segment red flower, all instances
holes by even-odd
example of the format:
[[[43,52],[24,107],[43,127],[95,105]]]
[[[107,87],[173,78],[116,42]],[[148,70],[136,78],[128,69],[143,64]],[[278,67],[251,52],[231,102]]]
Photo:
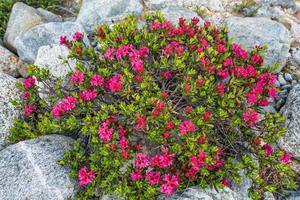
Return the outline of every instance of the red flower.
[[[168,130],[172,130],[174,128],[174,124],[173,121],[170,121],[166,123],[166,129]]]
[[[189,92],[191,90],[191,86],[187,84],[185,85],[184,86],[184,90],[185,92]]]
[[[77,32],[75,32],[72,36],[73,39],[77,41],[81,41],[83,38],[83,33]]]
[[[270,156],[272,156],[273,152],[273,149],[271,145],[269,144],[265,144],[263,147],[265,154],[265,155]]]
[[[212,115],[212,114],[213,113],[207,111],[203,112],[203,113],[202,117],[203,115],[203,119],[205,122],[210,120]]]
[[[147,154],[143,153],[138,153],[134,162],[134,164],[135,168],[136,168],[140,169],[148,167],[150,165],[150,161]]]
[[[35,85],[36,79],[30,76],[29,78],[28,76],[28,78],[24,80],[23,85],[25,89],[28,89]]]
[[[70,78],[71,82],[79,84],[82,84],[84,81],[84,74],[80,71],[76,71],[74,72],[73,72]]]
[[[232,185],[230,181],[227,179],[225,178],[221,180],[221,183],[225,186],[229,187],[230,189],[232,186]]]
[[[223,96],[225,92],[225,86],[222,84],[217,84],[216,87],[216,91],[219,95]]]
[[[198,141],[200,144],[205,144],[207,142],[207,138],[205,137],[200,137],[199,136]]]
[[[202,87],[203,85],[203,83],[204,81],[200,79],[197,80],[197,85],[198,87]]]
[[[257,123],[258,119],[258,113],[256,111],[252,110],[250,110],[246,111],[243,115],[244,121],[248,124],[249,124],[250,127],[252,127]]]
[[[111,92],[121,92],[122,90],[122,79],[121,81],[122,77],[121,74],[117,74],[115,75],[108,80],[108,87]]]
[[[185,111],[187,113],[193,112],[192,111],[192,107],[190,106],[186,106]]]
[[[140,114],[136,114],[136,123],[135,128],[138,129],[142,129],[146,128],[147,123],[147,119],[146,116],[141,116]]]
[[[25,116],[30,116],[35,110],[34,105],[31,104],[31,105],[24,106],[23,112]]]
[[[93,86],[102,86],[104,83],[104,79],[101,75],[95,74],[91,77],[90,82],[90,84]]]
[[[284,152],[284,153],[280,158],[279,156],[279,161],[282,163],[286,164],[289,163],[292,157],[292,154],[288,152]]]

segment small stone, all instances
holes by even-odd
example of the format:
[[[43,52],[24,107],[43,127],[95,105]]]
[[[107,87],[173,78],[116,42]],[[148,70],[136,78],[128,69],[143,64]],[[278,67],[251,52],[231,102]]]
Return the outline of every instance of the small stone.
[[[280,82],[277,80],[276,79],[275,85],[277,88],[280,87]]]
[[[293,86],[297,84],[297,80],[293,80],[292,83]]]
[[[293,79],[291,74],[287,73],[285,73],[284,76],[285,80],[290,81],[290,83]]]
[[[279,74],[281,75],[278,75],[278,80],[281,86],[282,85],[286,85],[287,83],[283,76],[284,75]]]
[[[23,67],[23,65],[22,63],[17,56],[2,46],[0,44],[0,72],[1,72],[5,73],[14,77],[18,77],[19,75],[19,69]]]
[[[10,146],[0,151],[0,172],[1,176],[0,183],[0,199],[3,200],[22,199],[39,200],[61,200],[74,198],[78,187],[74,179],[70,178],[69,173],[71,172],[67,168],[59,165],[58,161],[62,159],[64,154],[67,150],[70,150],[74,140],[65,136],[57,135],[48,135],[35,139],[23,141]]]
[[[278,110],[282,107],[285,102],[285,100],[281,98],[276,102],[276,104],[275,108]]]
[[[264,112],[269,113],[276,113],[277,112],[275,108],[274,107],[274,106],[269,105],[264,107],[263,108]]]

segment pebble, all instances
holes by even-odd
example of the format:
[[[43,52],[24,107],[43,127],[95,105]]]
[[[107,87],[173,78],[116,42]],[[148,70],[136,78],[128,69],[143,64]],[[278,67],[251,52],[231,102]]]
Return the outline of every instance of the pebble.
[[[278,80],[280,84],[281,85],[286,85],[287,83],[283,76],[281,74],[278,76]]]
[[[276,109],[279,110],[283,105],[285,101],[283,100],[285,99],[279,99],[281,100],[277,101],[276,105]]]
[[[276,80],[275,85],[277,88],[280,87],[280,84],[278,80]]]
[[[292,85],[296,85],[297,84],[297,80],[293,80],[292,83]]]
[[[283,90],[287,90],[285,89],[289,90],[293,87],[292,86],[291,84],[288,84],[281,87]]]
[[[291,74],[287,73],[285,73],[284,76],[285,80],[290,81],[294,80],[293,79]]]

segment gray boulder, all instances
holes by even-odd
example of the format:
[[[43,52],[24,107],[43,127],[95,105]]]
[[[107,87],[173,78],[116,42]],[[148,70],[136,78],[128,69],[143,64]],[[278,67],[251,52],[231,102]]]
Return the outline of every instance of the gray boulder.
[[[41,16],[46,20],[49,22],[61,22],[63,21],[61,16],[55,14],[42,8],[38,8],[37,11],[38,11],[40,16]]]
[[[49,71],[52,76],[56,77],[62,77],[75,68],[75,64],[76,64],[75,60],[68,59],[68,51],[69,51],[66,47],[59,45],[46,45],[48,46],[43,46],[39,48],[37,55],[37,57],[34,64],[40,67],[45,67],[50,70]],[[64,61],[68,61],[67,63]]]
[[[178,23],[178,19],[181,17],[185,18],[189,20],[194,17],[198,17],[196,13],[186,8],[179,6],[169,6],[161,10],[167,20],[168,20],[174,24],[176,24]]]
[[[19,69],[23,67],[23,65],[21,61],[19,61],[19,58],[14,54],[8,50],[4,47],[0,45],[0,72],[2,72],[12,76],[15,77],[19,76]]]
[[[15,43],[17,50],[21,60],[28,63],[34,63],[39,49],[42,45],[43,46],[54,44],[59,44],[59,40],[61,35],[65,35],[70,36],[76,32],[84,32],[83,28],[80,24],[73,22],[52,22],[38,25],[30,29],[16,38]],[[89,42],[85,36],[85,41],[88,45]]]
[[[167,6],[172,5],[182,6],[190,8],[192,8],[195,6],[204,6],[213,11],[223,11],[224,9],[222,4],[222,0],[146,0],[145,3],[150,9],[162,9]]]
[[[18,35],[26,31],[32,27],[46,22],[46,20],[41,16],[37,10],[23,3],[19,2],[18,2],[14,4],[14,5],[11,12],[7,27],[4,37],[4,44],[12,51],[16,52],[15,44],[15,40]]]
[[[83,0],[81,8],[77,18],[77,22],[81,23],[87,31],[92,31],[95,27],[97,25],[100,23],[105,22],[109,22],[112,20],[118,20],[123,18],[127,15],[130,14],[139,15],[143,12],[143,7],[140,1],[138,0],[105,0],[107,1],[101,0]]]
[[[18,99],[19,94],[17,89],[15,85],[17,81],[16,79],[6,74],[0,72],[0,151],[7,143],[7,138],[9,134],[9,130],[10,128],[13,124],[13,119],[19,116],[19,112],[16,109],[10,102],[10,101],[14,99]]]
[[[73,139],[64,136],[56,135],[49,135],[34,139],[20,142],[10,146],[0,152],[0,172],[1,176],[0,181],[0,199],[3,200],[22,199],[39,200],[59,200],[70,199],[75,196],[77,185],[69,176],[69,170],[66,168],[59,165],[58,161],[63,158],[64,152],[70,148],[73,142]]]
[[[285,65],[288,57],[290,46],[290,35],[287,29],[283,25],[279,23],[266,18],[255,17],[251,18],[231,17],[227,19],[224,22],[229,28],[228,38],[233,38],[234,42],[241,44],[241,46],[249,50],[250,50],[257,45],[266,45],[269,47],[265,52],[266,56],[264,64],[266,67],[271,66],[277,63],[281,66],[275,71],[280,72]]]
[[[282,114],[286,119],[285,125],[288,129],[285,135],[279,139],[278,143],[280,147],[281,148],[292,153],[294,157],[300,159],[300,106],[300,84],[296,84],[290,92],[287,99],[286,104],[282,107],[281,112]]]

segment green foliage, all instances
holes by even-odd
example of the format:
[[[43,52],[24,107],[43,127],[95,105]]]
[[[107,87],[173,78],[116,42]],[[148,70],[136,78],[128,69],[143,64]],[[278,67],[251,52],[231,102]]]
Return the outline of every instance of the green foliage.
[[[285,130],[282,125],[284,118],[278,113],[261,113],[266,99],[276,96],[275,77],[263,67],[262,52],[265,47],[258,47],[248,52],[227,39],[227,28],[218,30],[214,25],[207,23],[199,28],[196,18],[191,22],[180,19],[179,26],[175,27],[166,21],[160,12],[145,15],[146,25],[139,29],[137,25],[137,19],[131,16],[111,27],[105,24],[99,25],[95,30],[97,48],[88,47],[84,44],[80,32],[73,35],[78,39],[62,41],[70,50],[69,57],[77,60],[76,69],[63,78],[52,77],[48,70],[32,65],[28,66],[28,73],[37,79],[43,87],[31,83],[31,77],[18,86],[23,93],[29,93],[30,97],[13,103],[26,114],[17,120],[9,138],[13,141],[54,133],[69,134],[76,139],[73,149],[66,153],[60,164],[70,166],[72,178],[78,179],[82,186],[76,199],[87,199],[95,197],[99,192],[126,197],[130,199],[152,199],[161,193],[171,193],[195,185],[205,188],[214,188],[221,189],[234,183],[241,183],[241,169],[254,183],[248,192],[251,199],[262,199],[265,190],[273,193],[297,188],[297,176],[290,166],[287,152],[273,150],[270,144],[275,143]],[[156,172],[164,176],[152,185],[147,177],[148,171]],[[142,155],[147,156],[141,161],[145,166],[140,167],[138,157]],[[95,76],[103,78],[102,82],[93,83]],[[46,90],[47,97],[41,98],[38,94]],[[87,182],[82,181],[80,177],[90,175]],[[29,106],[34,106],[34,110],[25,110]],[[172,176],[172,180],[168,180],[168,175]],[[143,178],[136,178],[137,174]],[[86,98],[87,91],[90,96]]]
[[[244,15],[247,17],[252,17],[256,14],[258,10],[258,9],[262,6],[253,0],[243,0],[239,2],[240,3],[235,4],[235,6],[233,10],[233,11],[237,13],[241,13],[246,12]]]
[[[0,28],[0,38],[3,38],[4,34],[5,33],[11,10],[15,2],[23,2],[28,5],[37,8],[41,7],[42,8],[50,10],[50,11],[53,10],[55,5],[58,5],[62,2],[59,0],[1,0],[0,3],[0,23],[1,21]]]

